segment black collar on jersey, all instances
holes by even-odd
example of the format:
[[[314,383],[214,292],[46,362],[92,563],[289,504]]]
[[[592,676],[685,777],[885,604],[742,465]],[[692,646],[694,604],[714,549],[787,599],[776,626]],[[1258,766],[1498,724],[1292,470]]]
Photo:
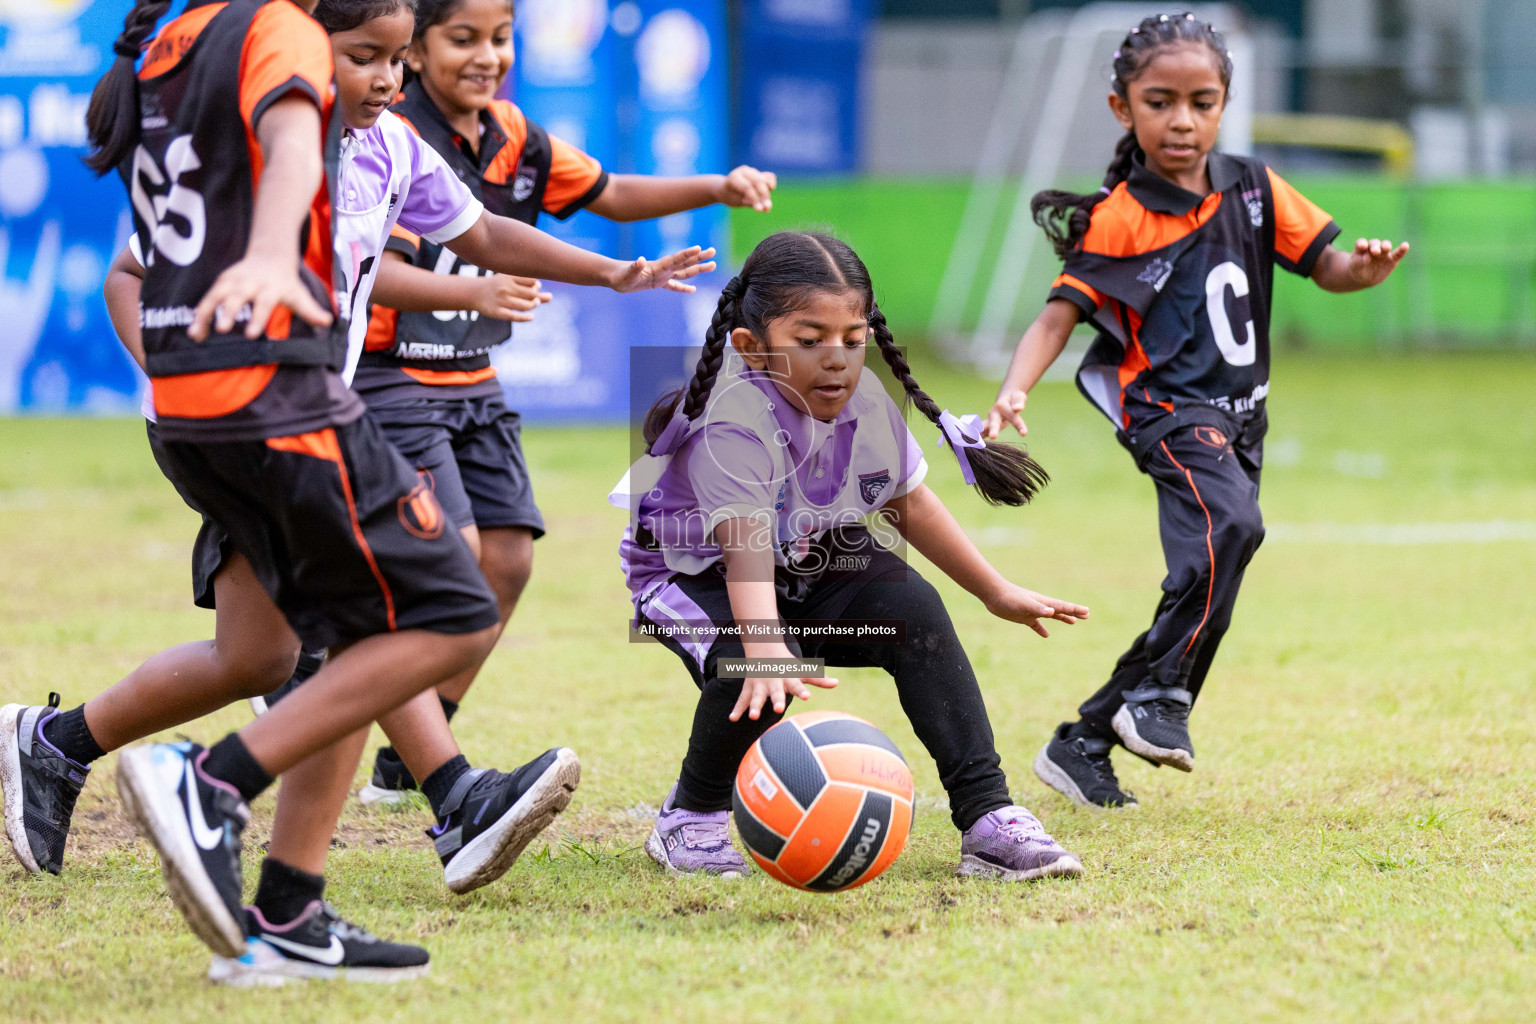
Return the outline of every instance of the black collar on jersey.
[[[1133,198],[1149,211],[1177,216],[1185,216],[1198,207],[1205,197],[1180,187],[1146,168],[1142,154],[1138,152],[1133,158],[1132,168],[1127,178],[1127,187]],[[1237,160],[1212,149],[1207,158],[1207,167],[1213,193],[1223,192],[1239,182],[1243,165]]]
[[[418,116],[418,112],[425,112],[426,116],[434,119],[445,133],[454,140],[465,159],[483,171],[488,167],[496,155],[510,141],[487,108],[479,113],[479,122],[483,130],[480,135],[478,153],[474,150],[458,131],[449,124],[446,117],[426,93],[419,77],[415,77],[403,90],[404,97],[401,112],[411,116]]]

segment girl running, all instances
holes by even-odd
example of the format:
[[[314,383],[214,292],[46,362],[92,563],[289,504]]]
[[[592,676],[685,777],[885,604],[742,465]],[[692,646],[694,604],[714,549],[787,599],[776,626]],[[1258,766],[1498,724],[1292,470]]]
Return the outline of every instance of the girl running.
[[[1062,724],[1034,761],[1040,778],[1078,804],[1133,808],[1136,799],[1120,789],[1108,753],[1117,742],[1152,763],[1191,771],[1195,757],[1187,720],[1229,621],[1243,574],[1265,534],[1257,501],[1269,379],[1269,309],[1274,266],[1310,278],[1328,292],[1349,292],[1382,283],[1409,249],[1380,239],[1359,239],[1350,253],[1329,247],[1340,228],[1262,162],[1214,151],[1233,66],[1221,36],[1191,14],[1149,17],[1132,29],[1116,50],[1110,108],[1125,131],[1099,191],[1085,195],[1050,190],[1035,195],[1031,208],[1065,264],[1042,313],[1023,336],[986,423],[985,437],[996,438],[1005,423],[1025,434],[1022,414],[1029,392],[1062,351],[1077,321],[1088,319],[1100,332],[1077,374],[1080,389],[1114,424],[1118,438],[1157,487],[1161,536],[1168,572],[1151,627],[1133,642],[1104,686],[1079,707],[1079,721]]]
[[[1011,799],[977,681],[936,589],[888,549],[902,537],[1000,617],[1047,635],[1042,619],[1074,623],[1089,609],[1025,590],[999,576],[923,481],[928,466],[897,408],[865,361],[871,338],[912,403],[937,426],[984,499],[1022,505],[1045,478],[1023,450],[980,441],[978,419],[962,422],[939,408],[917,383],[875,305],[868,270],[848,245],[825,235],[782,232],[763,240],[723,292],[690,385],[654,406],[644,426],[648,450],[609,499],[632,512],[619,552],[641,630],[656,636],[683,661],[700,692],[687,754],[645,848],[667,872],[740,877],[750,869],[731,842],[727,826],[735,771],[750,745],[783,715],[789,697],[809,698],[809,686],[832,687],[830,678],[719,678],[719,658],[825,658],[829,665],[882,667],[893,675],[903,708],[938,768],[962,842],[959,874],[1012,880],[1081,873],[1081,864]],[[819,620],[905,622],[902,642],[799,642],[782,624]],[[723,371],[727,341],[736,353]],[[860,522],[876,512],[873,532]]]
[[[441,513],[412,470],[389,449],[333,368],[342,352],[330,332],[294,325],[284,302],[325,328],[323,275],[331,270],[327,203],[315,201],[331,71],[330,45],[315,23],[285,2],[237,1],[195,5],[161,31],[136,76],[133,59],[167,4],[139,4],[116,45],[120,61],[98,87],[90,120],[99,170],[120,165],[134,198],[140,252],[147,252],[138,337],[152,380],[163,467],[191,506],[207,512],[238,552],[218,576],[220,632],[249,639],[260,664],[291,671],[299,637],[337,654],[300,696],[207,751],[188,743],[129,751],[120,760],[119,784],[131,812],[160,851],[174,901],[214,952],[233,958],[244,952],[249,921],[292,946],[315,931],[324,950],[345,949],[342,966],[360,965],[353,952],[376,941],[339,920],[315,898],[279,928],[239,907],[239,838],[249,799],[289,768],[304,776],[321,759],[342,799],[369,721],[489,650],[495,605],[465,545],[442,528]],[[12,848],[28,869],[59,870],[69,815],[91,760],[107,749],[248,695],[253,674],[238,671],[216,641],[166,651],[90,705],[64,713],[12,705],[0,711],[0,762]],[[522,224],[462,216],[475,202],[425,191],[414,206],[422,227],[485,252],[544,247],[574,280],[641,288],[707,269],[697,251],[654,264],[626,266],[561,245]],[[515,812],[502,791],[530,792],[529,781],[463,767],[446,800],[465,822],[437,829],[457,849],[473,847],[484,822]],[[570,768],[553,752],[532,765],[547,805],[569,799]],[[243,121],[254,145],[219,149],[219,136]],[[229,216],[234,234],[206,232],[209,207]],[[286,248],[307,237],[303,271]],[[200,154],[222,153],[230,167],[204,166]],[[280,804],[272,862],[287,831]],[[407,19],[394,46],[376,46],[397,54],[410,33]],[[158,111],[139,137],[140,106]],[[495,258],[525,273],[531,259]],[[346,736],[350,764],[330,746]],[[421,705],[442,721],[434,696]],[[283,876],[303,876],[291,865],[277,864]],[[229,329],[249,315],[243,335]],[[186,304],[207,291],[196,312]]]
[[[503,629],[530,577],[534,540],[545,532],[521,447],[519,414],[507,408],[489,353],[511,336],[506,297],[520,286],[537,290],[537,281],[520,281],[490,272],[491,264],[405,232],[395,232],[375,289],[373,319],[354,384],[387,436],[410,462],[430,477],[449,520],[469,541],[498,600]],[[513,63],[513,4],[507,0],[421,0],[408,62],[414,74],[394,109],[453,167],[491,212],[534,225],[542,213],[565,219],[584,209],[621,222],[652,218],[717,203],[769,210],[775,177],[746,166],[728,174],[671,179],[609,174],[594,160],[529,120],[515,104],[494,98]],[[365,802],[396,800],[420,779],[390,746],[379,750],[371,783],[361,794]],[[479,669],[476,665],[438,687],[444,713],[451,718]]]

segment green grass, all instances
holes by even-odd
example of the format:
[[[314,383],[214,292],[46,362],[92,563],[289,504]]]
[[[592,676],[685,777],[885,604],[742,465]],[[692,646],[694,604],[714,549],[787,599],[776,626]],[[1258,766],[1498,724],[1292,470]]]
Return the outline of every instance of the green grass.
[[[934,773],[879,672],[853,671],[815,706],[845,709],[879,722],[913,761],[921,804],[911,845],[885,878],[843,896],[801,895],[759,877],[736,885],[664,878],[637,849],[683,750],[694,690],[669,653],[625,643],[626,603],[614,552],[623,517],[602,502],[628,450],[618,431],[528,430],[527,450],[550,525],[525,602],[456,724],[471,759],[506,766],[559,741],[581,751],[585,780],[568,813],[503,881],[464,898],[448,895],[422,833],[423,813],[347,811],[330,864],[330,893],[348,913],[384,934],[423,941],[435,957],[430,979],[392,988],[319,984],[254,994],[217,989],[202,980],[208,957],[166,901],[153,854],[125,824],[104,761],[81,799],[65,877],[31,879],[6,866],[0,920],[0,1019],[39,1021],[504,1020],[956,1020],[1029,1018],[1064,1022],[1527,1021],[1536,1000],[1536,755],[1530,700],[1536,689],[1536,360],[1466,356],[1377,361],[1284,359],[1277,372],[1264,506],[1272,535],[1250,570],[1235,622],[1194,720],[1199,767],[1189,776],[1119,757],[1123,781],[1143,799],[1139,814],[1077,811],[1035,781],[1028,764],[1048,732],[1096,684],[1151,612],[1161,571],[1152,493],[1096,414],[1067,384],[1042,385],[1029,407],[1033,449],[1056,481],[1029,511],[994,510],[962,491],[952,459],[935,457],[931,480],[1000,568],[1025,584],[1091,604],[1094,618],[1043,642],[939,581],[981,678],[1013,790],[1089,868],[1082,880],[1010,887],[956,881],[957,844]],[[0,700],[36,702],[55,689],[73,706],[164,645],[209,635],[213,620],[188,602],[187,553],[195,522],[155,470],[135,422],[0,420]],[[981,409],[992,385],[935,370],[925,360],[918,376],[951,409]],[[1509,539],[1480,542],[1377,530],[1379,525],[1497,523]],[[205,741],[247,720],[239,706],[184,730]],[[270,821],[271,797],[261,798],[247,843],[253,866]]]

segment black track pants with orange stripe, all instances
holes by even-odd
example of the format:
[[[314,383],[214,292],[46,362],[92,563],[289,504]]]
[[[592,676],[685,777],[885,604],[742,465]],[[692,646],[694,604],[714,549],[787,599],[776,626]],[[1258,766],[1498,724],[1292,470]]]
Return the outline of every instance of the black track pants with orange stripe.
[[[1156,483],[1161,539],[1168,571],[1151,627],[1138,637],[1118,662],[1108,682],[1079,708],[1082,721],[1092,733],[1111,739],[1116,736],[1109,722],[1124,702],[1122,694],[1150,681],[1157,686],[1183,687],[1198,696],[1230,618],[1246,567],[1263,539],[1264,529],[1258,503],[1259,471],[1246,465],[1220,432],[1206,425],[1179,430],[1159,442],[1143,467]]]

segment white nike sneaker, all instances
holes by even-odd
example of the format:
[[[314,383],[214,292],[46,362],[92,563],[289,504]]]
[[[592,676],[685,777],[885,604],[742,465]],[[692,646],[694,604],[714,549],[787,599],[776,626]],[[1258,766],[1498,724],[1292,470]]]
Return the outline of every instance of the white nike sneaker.
[[[249,818],[249,807],[229,784],[208,777],[201,769],[208,750],[196,744],[185,742],[137,747],[123,752],[119,758],[117,785],[126,810],[159,853],[169,896],[191,928],[217,955],[239,958],[246,950],[245,916],[241,901],[241,833]]]
[[[383,940],[342,918],[331,906],[316,899],[293,922],[273,926],[255,906],[246,909],[249,940],[244,954],[238,958],[215,957],[208,974],[212,981],[239,987],[282,985],[293,979],[318,978],[340,978],[353,981],[388,982],[420,977],[428,972],[430,957],[424,948]]]

